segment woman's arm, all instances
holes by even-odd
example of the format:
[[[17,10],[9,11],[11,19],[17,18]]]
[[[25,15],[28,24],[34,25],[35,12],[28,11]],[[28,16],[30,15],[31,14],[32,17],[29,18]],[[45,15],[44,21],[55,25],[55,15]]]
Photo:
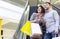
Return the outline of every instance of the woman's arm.
[[[31,16],[30,21],[32,22],[36,22],[37,20],[36,16],[38,15],[35,13],[34,12]]]

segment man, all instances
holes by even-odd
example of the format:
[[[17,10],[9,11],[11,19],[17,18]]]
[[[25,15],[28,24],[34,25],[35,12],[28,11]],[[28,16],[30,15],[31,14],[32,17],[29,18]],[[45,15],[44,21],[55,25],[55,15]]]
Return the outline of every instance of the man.
[[[46,22],[46,33],[44,37],[44,39],[51,39],[56,36],[57,33],[58,35],[58,31],[59,21],[59,16],[57,12],[58,11],[53,10],[50,3],[48,2],[47,1],[44,5],[44,7],[46,10],[46,12],[44,18]]]

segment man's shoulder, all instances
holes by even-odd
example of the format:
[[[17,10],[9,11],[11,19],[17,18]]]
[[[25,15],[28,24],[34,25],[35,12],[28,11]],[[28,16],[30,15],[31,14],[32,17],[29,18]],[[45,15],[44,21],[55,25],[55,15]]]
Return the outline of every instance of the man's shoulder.
[[[58,12],[56,10],[52,9],[52,12]]]
[[[55,10],[52,10],[52,14],[58,15],[57,14],[59,13]]]

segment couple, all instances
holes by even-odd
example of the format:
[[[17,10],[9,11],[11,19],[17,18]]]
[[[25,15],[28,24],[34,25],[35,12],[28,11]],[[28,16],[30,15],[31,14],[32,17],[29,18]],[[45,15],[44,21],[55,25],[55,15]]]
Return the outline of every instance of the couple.
[[[48,2],[47,1],[44,5],[44,7],[42,6],[38,6],[37,11],[37,13],[33,13],[30,19],[30,21],[34,22],[35,23],[39,23],[41,26],[45,26],[46,28],[46,32],[44,32],[42,33],[46,33],[42,35],[42,37],[41,35],[39,39],[43,39],[41,38],[46,39],[51,39],[56,36],[57,33],[58,35],[58,31],[59,21],[59,16],[57,12],[58,11],[53,10],[50,3]],[[31,37],[30,39],[37,39],[39,38],[35,38]],[[43,29],[41,30],[43,31]],[[39,19],[40,19],[40,20],[39,21]],[[41,25],[41,24],[42,24],[43,25]],[[43,28],[44,27],[42,27],[42,28]]]

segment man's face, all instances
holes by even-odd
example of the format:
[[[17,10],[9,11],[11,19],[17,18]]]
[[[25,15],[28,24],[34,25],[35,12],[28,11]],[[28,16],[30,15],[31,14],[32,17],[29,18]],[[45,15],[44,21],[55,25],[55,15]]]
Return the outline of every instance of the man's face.
[[[49,10],[50,6],[47,2],[46,4],[45,2],[44,7],[46,10]]]

